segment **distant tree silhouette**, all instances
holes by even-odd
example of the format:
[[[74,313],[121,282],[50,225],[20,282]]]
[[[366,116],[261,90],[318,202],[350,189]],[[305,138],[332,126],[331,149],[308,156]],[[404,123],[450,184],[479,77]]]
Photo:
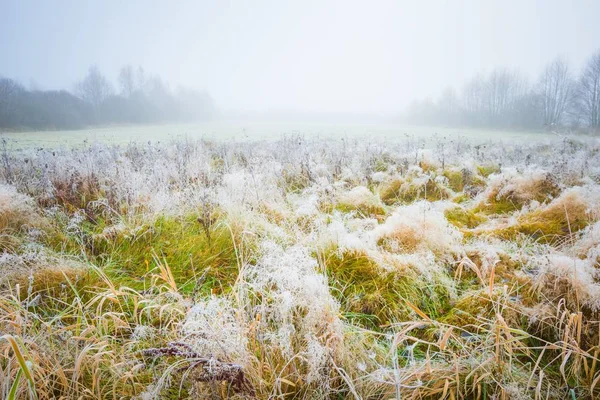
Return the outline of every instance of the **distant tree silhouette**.
[[[577,105],[581,116],[586,124],[597,130],[600,128],[600,49],[595,54],[590,57],[580,77],[577,88]]]
[[[85,78],[76,84],[76,89],[75,91],[77,95],[94,106],[97,106],[114,93],[112,87],[109,81],[102,75],[97,66],[90,66],[88,73]]]
[[[216,116],[216,108],[209,93],[182,88],[173,92],[163,80],[156,76],[148,78],[141,67],[135,69],[130,66],[123,67],[119,74],[119,94],[114,93],[112,86],[96,66],[92,66],[84,78],[75,85],[75,95],[66,91],[52,91],[28,90],[12,79],[0,78],[0,129],[75,129],[93,125],[130,123],[178,122],[206,120]]]

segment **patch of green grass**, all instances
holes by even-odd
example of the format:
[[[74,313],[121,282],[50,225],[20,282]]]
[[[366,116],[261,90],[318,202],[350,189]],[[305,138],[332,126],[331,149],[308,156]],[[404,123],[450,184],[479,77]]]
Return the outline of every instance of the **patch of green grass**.
[[[232,233],[221,219],[209,228],[210,237],[195,215],[191,214],[184,217],[173,217],[161,216],[151,223],[143,225],[133,233],[115,231],[107,233],[105,220],[99,219],[94,223],[88,222],[83,224],[85,234],[83,238],[66,235],[54,239],[54,246],[75,254],[83,250],[91,262],[102,267],[107,274],[122,284],[138,289],[142,289],[150,284],[150,279],[159,262],[168,265],[180,290],[186,294],[193,291],[208,292],[226,292],[237,277],[238,265]],[[197,287],[197,280],[202,277],[201,288]]]
[[[310,185],[311,181],[309,176],[306,171],[299,172],[291,171],[287,169],[283,169],[281,177],[282,177],[282,181],[280,185],[286,192],[299,193]]]
[[[382,268],[365,254],[357,251],[346,251],[341,254],[334,249],[329,249],[324,254],[322,258],[326,272],[332,286],[332,292],[342,304],[346,317],[356,324],[372,329],[380,329],[394,322],[404,321],[412,319],[412,309],[407,305],[406,301],[416,305],[433,319],[446,311],[449,299],[449,294],[446,288],[441,285],[434,285],[423,282],[411,271],[387,271]]]
[[[37,270],[29,276],[22,276],[16,279],[15,283],[19,284],[20,294],[21,298],[25,298],[29,292],[40,295],[42,299],[55,298],[61,299],[61,301],[69,302],[73,300],[76,290],[83,299],[89,299],[88,290],[90,289],[104,286],[102,281],[98,275],[91,269],[82,266],[79,268],[65,268],[57,265]]]
[[[517,210],[521,210],[524,206],[532,201],[536,201],[540,203],[544,203],[556,197],[560,194],[560,189],[549,174],[545,179],[537,180],[528,187],[526,195],[517,191],[507,191],[503,194],[498,187],[491,191],[484,202],[479,207],[480,210],[491,214],[506,214]]]
[[[429,179],[424,186],[417,186],[411,185],[406,189],[401,191],[399,195],[401,202],[405,204],[409,204],[419,200],[426,200],[432,202],[442,200],[449,198],[449,194],[445,187],[437,183],[432,179]]]
[[[388,205],[401,204],[409,204],[419,200],[436,201],[450,198],[450,194],[445,187],[437,183],[433,179],[429,179],[424,185],[414,185],[407,181],[397,179],[386,183],[382,186],[379,192],[380,197],[384,204]]]
[[[398,196],[398,192],[404,181],[399,179],[393,179],[393,180],[386,182],[380,186],[379,195],[383,203],[387,205],[392,205],[399,200]]]
[[[464,193],[461,193],[459,194],[453,198],[452,199],[451,201],[457,204],[461,204],[466,202],[470,199],[469,196]]]
[[[335,205],[335,209],[343,213],[356,212],[359,216],[370,217],[374,217],[374,218],[383,216],[386,214],[385,210],[381,205],[373,204],[364,204],[356,205],[345,203],[339,203]]]
[[[445,170],[442,175],[447,178],[449,187],[455,192],[462,192],[464,188],[465,184],[463,177],[463,173],[459,171],[453,170]]]
[[[486,178],[490,176],[491,174],[500,172],[500,167],[496,165],[481,165],[477,167],[477,169],[478,173],[482,176]]]
[[[393,162],[388,154],[382,154],[384,155],[377,156],[373,156],[370,160],[369,162],[372,169],[376,172],[386,172],[392,164]]]
[[[476,213],[482,212],[488,215],[492,215],[507,214],[515,211],[521,208],[522,204],[516,203],[510,199],[506,198],[492,198],[476,207],[475,210]]]
[[[464,228],[473,229],[487,220],[486,217],[472,210],[467,209],[460,207],[456,207],[446,210],[444,214],[446,218],[450,223],[459,228]]]
[[[498,236],[508,240],[514,240],[518,234],[526,235],[540,243],[551,244],[561,244],[566,240],[570,239],[573,235],[588,226],[591,221],[587,212],[588,206],[584,203],[580,201],[574,201],[567,205],[562,203],[552,204],[523,215],[518,220],[517,224],[504,229],[498,232]]]

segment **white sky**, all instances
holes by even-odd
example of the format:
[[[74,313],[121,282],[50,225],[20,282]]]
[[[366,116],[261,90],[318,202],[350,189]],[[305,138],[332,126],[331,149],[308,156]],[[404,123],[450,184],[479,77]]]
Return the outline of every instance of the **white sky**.
[[[464,80],[479,72],[487,72],[496,66],[516,67],[533,79],[546,63],[559,54],[567,58],[576,71],[600,44],[600,0],[560,1],[556,0],[404,1],[281,1],[147,1],[143,0],[63,1],[0,0],[0,74],[48,89],[69,88],[84,75],[90,64],[97,64],[106,75],[115,80],[119,69],[123,64],[141,65],[150,73],[158,74],[174,86],[181,84],[209,91],[221,108],[244,111],[284,111],[395,114],[415,97],[436,96],[447,85],[461,86]]]

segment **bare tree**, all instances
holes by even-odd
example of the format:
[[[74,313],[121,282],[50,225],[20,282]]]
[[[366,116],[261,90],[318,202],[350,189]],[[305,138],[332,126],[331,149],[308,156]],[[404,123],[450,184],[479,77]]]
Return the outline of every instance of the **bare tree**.
[[[17,82],[11,79],[0,77],[0,127],[8,127],[16,122],[14,121],[20,117],[17,112],[17,97],[24,92],[24,88]]]
[[[515,107],[520,101],[521,98],[527,94],[528,90],[527,82],[518,73],[505,69],[495,69],[490,75],[486,84],[486,90],[485,109],[487,116],[487,123],[498,126],[508,124],[512,113]]]
[[[11,79],[5,78],[0,77],[0,102],[7,99],[16,93],[24,91],[24,88],[19,83]]]
[[[76,93],[84,100],[96,107],[112,94],[113,91],[110,82],[102,75],[97,66],[90,66],[87,76],[81,81],[76,84]]]
[[[144,90],[147,84],[147,79],[145,71],[142,66],[138,66],[135,80],[137,88],[140,90]]]
[[[545,126],[552,126],[561,125],[564,121],[565,116],[572,99],[574,86],[569,69],[568,65],[562,58],[557,58],[547,65],[540,78],[538,85],[538,91],[540,98],[543,117],[543,122]]]
[[[458,95],[455,89],[451,87],[447,87],[442,93],[439,98],[437,104],[441,120],[444,124],[455,124],[459,122],[460,110],[461,112]]]
[[[118,80],[120,89],[120,94],[125,97],[130,97],[137,92],[142,92],[150,89],[149,86],[152,86],[152,79],[149,81],[143,68],[140,65],[136,70],[130,65],[126,65],[120,69]]]
[[[121,68],[118,79],[121,92],[122,96],[129,97],[133,93],[136,88],[135,78],[133,69],[130,64]]]
[[[519,73],[504,69],[496,69],[486,78],[478,74],[464,86],[462,94],[462,102],[465,115],[465,122],[472,125],[506,126],[515,124],[518,108],[529,93],[528,83]]]
[[[579,80],[577,90],[577,108],[587,125],[594,129],[600,128],[600,49],[589,59],[586,65]]]
[[[485,80],[482,75],[477,75],[465,84],[462,94],[462,103],[465,114],[466,122],[470,124],[481,124],[483,121],[483,115],[485,99]]]

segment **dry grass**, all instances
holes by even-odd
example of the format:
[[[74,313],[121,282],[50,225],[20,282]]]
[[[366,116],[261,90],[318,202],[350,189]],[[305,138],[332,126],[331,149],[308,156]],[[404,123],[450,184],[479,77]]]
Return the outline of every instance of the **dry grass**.
[[[529,146],[516,153],[498,143],[492,162],[484,162],[470,146],[454,142],[443,160],[412,142],[375,148],[348,141],[335,144],[292,137],[273,144],[227,144],[184,142],[116,147],[90,146],[68,151],[11,154],[13,185],[0,185],[0,333],[0,397],[9,399],[46,398],[114,399],[195,398],[218,399],[541,399],[594,398],[600,395],[599,347],[600,295],[600,228],[597,144],[575,148],[569,164],[556,169],[547,155],[548,146]]]

